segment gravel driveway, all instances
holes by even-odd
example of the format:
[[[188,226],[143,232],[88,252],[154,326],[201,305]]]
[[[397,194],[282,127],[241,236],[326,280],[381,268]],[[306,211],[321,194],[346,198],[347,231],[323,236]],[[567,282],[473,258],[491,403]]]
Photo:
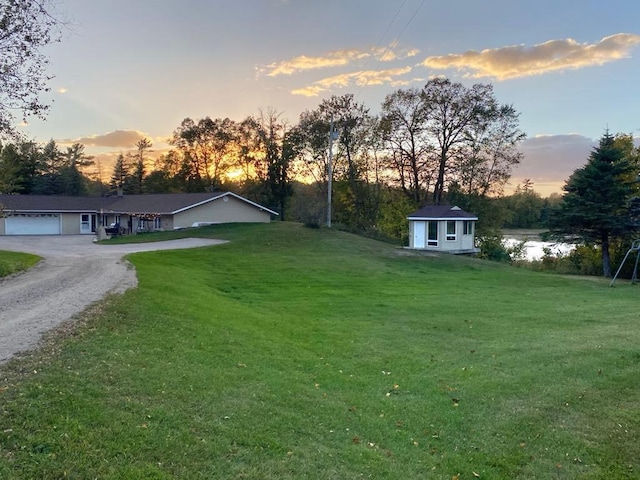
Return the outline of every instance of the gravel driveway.
[[[191,248],[224,243],[219,240],[192,238],[153,243],[118,245],[100,245],[93,243],[93,235],[65,235],[61,236],[30,236],[0,237],[0,250],[34,253],[45,259],[26,272],[0,280],[0,363],[5,362],[18,352],[35,348],[43,333],[69,319],[109,293],[121,293],[138,284],[134,268],[122,258],[125,254],[144,251]]]

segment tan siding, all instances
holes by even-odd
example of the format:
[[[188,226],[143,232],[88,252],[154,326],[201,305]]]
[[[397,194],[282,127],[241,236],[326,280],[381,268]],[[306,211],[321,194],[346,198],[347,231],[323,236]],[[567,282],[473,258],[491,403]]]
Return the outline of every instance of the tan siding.
[[[62,225],[61,232],[63,235],[67,235],[80,234],[80,213],[61,213],[61,219]]]
[[[195,222],[218,223],[235,223],[239,222],[258,223],[266,223],[270,222],[270,213],[260,210],[254,206],[230,196],[227,196],[187,210],[177,214],[174,217],[173,228],[182,228],[191,227]]]
[[[162,231],[166,231],[174,229],[174,224],[173,217],[169,215],[162,215],[161,218],[161,229]]]
[[[6,219],[4,218],[3,217],[0,221],[0,235],[5,235],[6,233],[5,227],[5,223]]]

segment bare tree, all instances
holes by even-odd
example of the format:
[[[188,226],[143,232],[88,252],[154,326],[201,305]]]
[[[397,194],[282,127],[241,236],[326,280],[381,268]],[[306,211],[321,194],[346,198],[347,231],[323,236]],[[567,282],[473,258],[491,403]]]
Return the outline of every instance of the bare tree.
[[[429,141],[426,129],[426,115],[425,106],[420,91],[416,89],[396,91],[386,97],[382,105],[382,116],[380,124],[381,133],[389,151],[387,158],[387,165],[395,174],[395,180],[407,197],[417,206],[425,203],[429,190],[434,179],[435,167],[431,165],[433,148]]]

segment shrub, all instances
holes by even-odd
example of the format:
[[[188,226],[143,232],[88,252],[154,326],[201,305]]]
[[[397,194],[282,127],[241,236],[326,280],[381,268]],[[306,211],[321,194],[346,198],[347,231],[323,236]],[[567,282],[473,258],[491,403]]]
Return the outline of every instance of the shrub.
[[[501,235],[493,234],[480,237],[477,240],[480,251],[478,257],[483,259],[501,262],[511,262],[511,257],[507,248],[503,243]]]

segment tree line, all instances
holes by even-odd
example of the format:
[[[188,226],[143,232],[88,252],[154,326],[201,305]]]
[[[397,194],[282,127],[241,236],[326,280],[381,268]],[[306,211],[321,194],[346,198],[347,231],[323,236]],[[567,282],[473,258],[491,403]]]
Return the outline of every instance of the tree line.
[[[469,87],[439,77],[427,82],[423,88],[400,89],[388,95],[376,116],[351,94],[331,97],[322,101],[317,108],[303,112],[296,124],[290,124],[272,108],[239,121],[221,118],[184,119],[170,137],[171,150],[153,161],[149,157],[151,142],[145,139],[137,143],[135,151],[117,157],[106,191],[121,190],[126,193],[197,192],[232,187],[240,193],[279,212],[282,219],[288,219],[291,207],[293,217],[311,222],[321,222],[325,215],[329,165],[329,129],[333,125],[332,179],[334,188],[334,222],[360,230],[392,229],[392,216],[403,216],[426,203],[441,204],[464,195],[484,199],[501,194],[513,168],[522,159],[516,145],[525,137],[518,127],[518,114],[512,106],[499,104],[490,84],[476,84]],[[2,159],[0,187],[4,192],[59,194],[79,194],[81,190],[70,188],[41,188],[45,175],[59,180],[69,173],[51,158],[64,158],[50,141],[37,156],[35,143],[8,145],[4,149],[19,150],[29,145],[29,159],[14,175],[10,160]],[[295,193],[308,196],[304,202],[291,202]],[[86,165],[76,162],[70,168]]]

